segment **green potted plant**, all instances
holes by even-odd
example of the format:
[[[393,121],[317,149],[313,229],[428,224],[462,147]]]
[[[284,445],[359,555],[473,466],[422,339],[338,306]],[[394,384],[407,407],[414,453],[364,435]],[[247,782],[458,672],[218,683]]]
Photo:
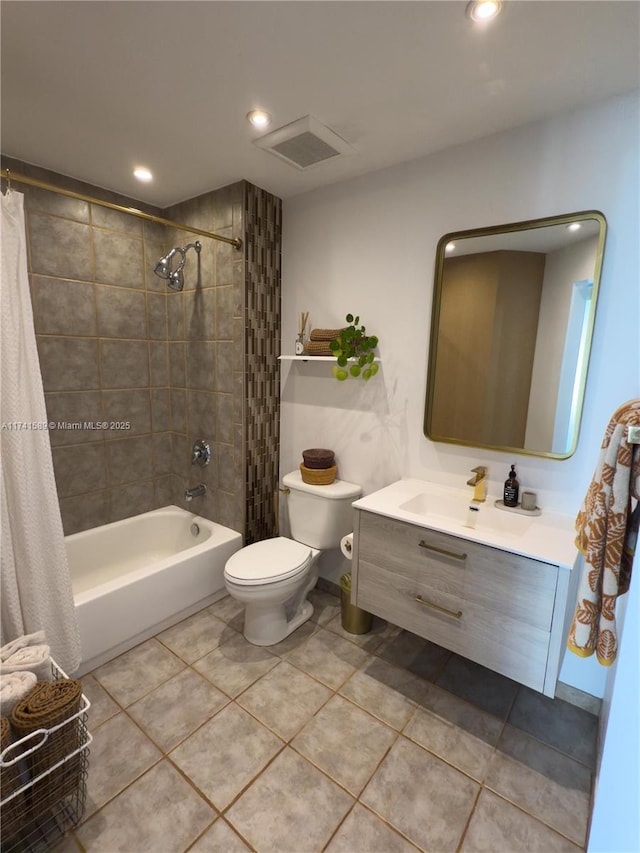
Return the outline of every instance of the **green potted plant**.
[[[378,365],[374,360],[374,351],[378,344],[378,337],[374,335],[367,335],[365,325],[359,325],[360,318],[349,313],[346,317],[347,326],[340,330],[338,337],[330,342],[330,348],[338,363],[333,368],[333,374],[338,380],[343,381],[350,377],[360,377],[367,381],[378,372]]]

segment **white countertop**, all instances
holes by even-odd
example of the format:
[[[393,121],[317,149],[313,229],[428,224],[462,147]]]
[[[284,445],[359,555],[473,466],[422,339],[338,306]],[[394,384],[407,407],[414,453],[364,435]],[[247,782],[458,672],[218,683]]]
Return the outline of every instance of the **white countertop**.
[[[484,503],[476,504],[480,510],[474,514],[477,526],[469,528],[466,524],[473,491],[453,488],[407,477],[357,500],[352,505],[356,508],[435,530],[559,566],[567,570],[572,570],[578,555],[574,542],[575,534],[573,517],[545,511],[540,516],[528,516],[500,510],[493,505],[499,496],[489,495]]]

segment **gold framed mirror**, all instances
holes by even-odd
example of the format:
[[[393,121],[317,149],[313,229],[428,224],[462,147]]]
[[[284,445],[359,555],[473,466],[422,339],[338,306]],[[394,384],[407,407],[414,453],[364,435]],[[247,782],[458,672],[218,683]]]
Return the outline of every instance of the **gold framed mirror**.
[[[599,211],[587,211],[448,234],[437,245],[424,425],[424,433],[430,440],[565,460],[576,451],[606,237],[606,219]]]

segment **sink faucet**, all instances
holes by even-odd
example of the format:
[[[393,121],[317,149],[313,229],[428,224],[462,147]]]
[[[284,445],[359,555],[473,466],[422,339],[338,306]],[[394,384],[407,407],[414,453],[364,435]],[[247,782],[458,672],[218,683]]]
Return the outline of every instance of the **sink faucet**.
[[[202,496],[206,493],[207,489],[206,484],[200,484],[196,486],[185,490],[185,499],[190,502],[194,497],[198,497]]]
[[[472,473],[475,475],[467,481],[467,485],[474,487],[473,501],[482,502],[486,501],[487,487],[487,466],[478,466],[472,469]]]

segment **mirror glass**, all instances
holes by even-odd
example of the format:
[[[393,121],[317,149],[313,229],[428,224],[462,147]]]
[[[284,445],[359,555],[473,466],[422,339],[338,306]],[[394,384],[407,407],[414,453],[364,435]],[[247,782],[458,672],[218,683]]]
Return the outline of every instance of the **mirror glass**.
[[[444,235],[437,246],[424,429],[426,436],[433,440],[555,458],[568,458],[576,449],[606,233],[606,220],[600,212],[590,211]]]

